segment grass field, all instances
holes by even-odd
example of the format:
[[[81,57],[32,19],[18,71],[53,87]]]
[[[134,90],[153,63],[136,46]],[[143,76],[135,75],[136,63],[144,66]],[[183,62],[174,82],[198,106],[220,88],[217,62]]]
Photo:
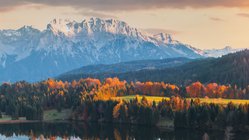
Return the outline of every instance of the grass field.
[[[144,96],[148,99],[146,100],[153,102],[151,101],[156,101],[157,102],[162,101],[162,99],[170,100],[169,99],[171,98],[165,97],[151,96]],[[129,96],[116,97],[113,99],[122,99],[128,101],[132,100],[133,99],[137,96],[139,101],[141,100],[143,96],[133,95]]]
[[[209,103],[224,104],[225,105],[231,102],[235,104],[249,104],[249,100],[245,100],[235,99],[229,99],[215,98],[200,98],[201,103]]]
[[[11,116],[7,115],[2,115],[2,118],[0,118],[0,121],[5,121],[12,120]]]
[[[55,109],[50,109],[52,110],[45,110],[44,113],[43,120],[46,121],[64,120],[68,120],[72,112],[71,109],[62,109],[61,112],[59,112]],[[0,119],[0,123],[5,122],[11,122],[9,121],[13,122],[12,118],[10,117],[12,116],[6,115],[2,115],[2,117]],[[26,119],[25,117],[20,117],[16,120],[23,121],[27,120]]]
[[[59,112],[55,109],[51,109],[53,110],[45,110],[44,113],[43,119],[46,121],[61,120],[65,120],[69,119],[70,116],[72,111],[70,110],[72,109],[64,109],[60,111],[62,112]]]
[[[235,104],[249,104],[249,100],[245,100],[233,99],[229,99],[213,98],[199,98],[202,104],[203,103],[210,103],[221,104],[225,105],[229,103],[229,102],[233,102]],[[162,99],[170,100],[169,99],[168,97],[164,97],[150,96],[144,96],[146,97],[148,101],[153,102],[151,101],[155,101],[157,102],[162,101]],[[136,96],[134,95],[129,96],[117,97],[115,98],[117,99],[123,99],[127,101],[131,101],[130,100],[135,98]],[[141,100],[143,96],[138,96],[138,99]],[[191,98],[188,98],[187,99],[187,100],[191,100]],[[194,99],[196,98],[192,98],[193,99]]]

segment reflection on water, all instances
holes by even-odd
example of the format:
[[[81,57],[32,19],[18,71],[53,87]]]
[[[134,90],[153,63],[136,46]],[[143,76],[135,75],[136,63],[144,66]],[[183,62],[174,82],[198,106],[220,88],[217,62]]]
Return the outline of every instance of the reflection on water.
[[[232,129],[228,128],[225,132],[215,131],[210,131],[188,130],[165,130],[159,129],[155,127],[128,125],[119,125],[103,124],[99,125],[94,123],[88,124],[80,122],[63,122],[58,123],[33,123],[11,124],[0,124],[0,140],[10,139],[11,140],[29,140],[29,139],[33,140],[40,139],[40,140],[47,139],[70,139],[74,140],[81,139],[97,139],[120,140],[134,140],[132,139],[141,140],[249,140],[249,135],[246,133],[233,133]]]

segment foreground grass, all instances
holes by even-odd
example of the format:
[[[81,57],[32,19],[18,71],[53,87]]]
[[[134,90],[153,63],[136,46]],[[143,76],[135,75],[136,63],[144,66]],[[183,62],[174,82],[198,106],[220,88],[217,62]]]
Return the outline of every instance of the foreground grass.
[[[160,118],[158,123],[155,125],[161,128],[173,129],[174,127],[174,120],[167,118]]]
[[[226,105],[231,102],[235,104],[249,104],[249,100],[244,100],[234,99],[230,99],[214,98],[199,98],[201,103],[212,103]],[[149,96],[144,96],[146,97],[148,101],[153,102],[153,101],[157,102],[162,101],[162,99],[170,100],[169,99],[168,97]],[[122,99],[128,101],[132,100],[133,99],[137,96],[139,101],[141,100],[143,96],[131,95],[129,96],[116,97],[113,99]],[[197,98],[186,98],[188,100],[195,99]]]
[[[129,101],[135,99],[137,97],[140,102],[143,96],[134,95],[130,95],[130,96],[115,97],[113,98],[115,99],[119,99]],[[148,101],[153,102],[153,101],[158,102],[162,101],[162,99],[164,99],[169,100],[170,98],[169,97],[165,97],[151,96],[145,96]]]
[[[201,103],[212,103],[226,105],[231,102],[238,105],[239,104],[249,104],[249,100],[245,100],[235,99],[229,99],[215,98],[200,98]],[[189,98],[188,100],[190,100]]]
[[[7,121],[12,120],[11,116],[7,115],[2,115],[2,118],[1,116],[0,121]]]
[[[60,112],[55,109],[50,109],[52,110],[46,110],[44,111],[43,120],[46,121],[51,121],[62,120],[66,120],[70,119],[70,114],[71,116],[72,110],[70,109],[62,109]],[[26,120],[26,117],[19,117],[18,119],[14,120],[12,120],[11,116],[7,115],[2,115],[2,117],[0,119],[0,123],[7,122],[7,123],[10,122],[16,122],[29,121],[31,120]]]
[[[44,113],[43,120],[46,121],[62,120],[68,120],[72,112],[72,110],[70,109],[64,109],[59,112],[55,109],[51,109],[53,110],[45,110]]]

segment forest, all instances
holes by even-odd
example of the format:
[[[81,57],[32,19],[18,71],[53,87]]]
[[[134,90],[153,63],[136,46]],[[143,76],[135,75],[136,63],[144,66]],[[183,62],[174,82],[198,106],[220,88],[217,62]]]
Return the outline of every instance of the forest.
[[[108,78],[103,81],[98,79],[86,78],[78,81],[66,82],[58,81],[51,79],[35,83],[28,83],[24,81],[18,82],[12,84],[8,83],[3,83],[0,87],[0,117],[3,115],[10,115],[13,120],[24,117],[28,120],[43,120],[44,111],[48,110],[55,109],[59,112],[64,109],[71,109],[70,120],[77,120],[95,122],[103,122],[126,123],[148,125],[158,125],[164,120],[168,120],[172,121],[175,127],[213,129],[222,129],[228,126],[232,126],[241,130],[248,130],[249,126],[249,104],[235,104],[231,102],[226,105],[210,103],[200,103],[199,98],[215,98],[238,99],[249,99],[249,87],[245,88],[238,88],[237,86],[225,85],[220,85],[216,83],[203,84],[197,81],[185,87],[161,82],[130,82],[122,81],[117,78]],[[114,97],[122,97],[128,95],[154,96],[169,97],[169,100],[163,99],[159,102],[149,101],[144,96],[140,101],[136,98],[129,101],[117,99]],[[193,98],[187,101],[186,98]]]
[[[78,70],[77,72],[73,73],[67,73],[56,78],[64,81],[71,81],[75,79],[91,77],[96,78],[103,80],[109,77],[117,77],[122,80],[131,81],[135,82],[138,81],[146,82],[147,81],[152,81],[154,82],[159,81],[163,81],[166,83],[170,83],[179,85],[186,86],[194,82],[199,81],[206,84],[215,82],[219,84],[226,84],[224,85],[231,84],[229,85],[245,88],[249,85],[249,50],[244,50],[239,52],[233,53],[217,58],[210,58],[194,60],[190,61],[186,61],[180,65],[169,67],[157,67],[150,69],[143,69],[123,72],[121,71],[116,71],[109,68],[108,71],[101,71],[97,72],[97,68],[94,73],[89,73]],[[118,67],[118,65],[111,65],[114,67]],[[124,64],[123,69],[127,69]],[[181,62],[183,62],[184,58]]]

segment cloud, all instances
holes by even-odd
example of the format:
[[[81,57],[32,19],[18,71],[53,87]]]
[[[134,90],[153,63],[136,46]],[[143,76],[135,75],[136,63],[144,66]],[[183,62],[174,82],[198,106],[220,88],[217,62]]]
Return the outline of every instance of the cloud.
[[[220,7],[243,7],[248,8],[249,6],[249,1],[247,0],[7,0],[9,1],[4,0],[0,0],[0,9],[13,7],[14,6],[22,5],[27,4],[40,4],[52,6],[68,6],[73,7],[77,9],[84,8],[101,11],[127,10],[153,9],[154,8],[185,8],[189,7],[194,8]]]
[[[77,13],[84,16],[92,17],[105,18],[113,18],[117,19],[117,17],[111,14],[107,13],[100,12],[96,11],[89,10],[85,11],[81,11]]]
[[[11,11],[15,9],[14,7],[1,7],[0,10],[1,13],[7,12]]]
[[[209,19],[213,21],[218,22],[225,21],[223,19],[216,17],[210,17]]]
[[[90,10],[84,9],[82,9],[82,10],[70,12],[65,12],[61,14],[68,15],[81,15],[85,17],[89,17],[104,18],[113,18],[117,19],[119,18],[109,13],[102,12]]]
[[[249,13],[238,13],[237,15],[242,17],[249,18]]]
[[[42,4],[38,4],[28,3],[30,4],[26,3],[21,3],[11,4],[11,3],[8,5],[1,5],[1,0],[0,1],[0,12],[3,12],[1,13],[12,11],[17,9],[20,8],[24,7],[30,9],[37,9],[39,10],[43,8],[46,8],[46,5]]]
[[[147,28],[145,29],[141,29],[141,30],[152,34],[165,33],[173,35],[181,33],[179,31],[171,30],[156,28]]]

